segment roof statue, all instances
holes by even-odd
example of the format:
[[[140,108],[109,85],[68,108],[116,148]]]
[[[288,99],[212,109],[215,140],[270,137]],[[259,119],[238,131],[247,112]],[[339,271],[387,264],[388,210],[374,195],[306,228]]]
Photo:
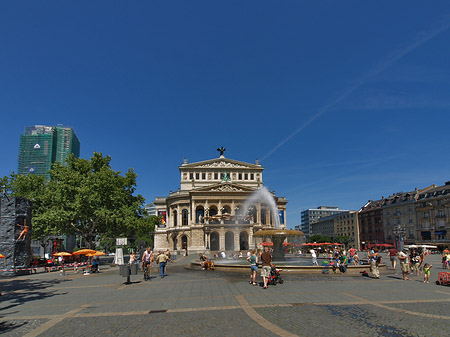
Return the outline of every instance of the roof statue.
[[[216,150],[220,152],[220,156],[223,156],[226,149],[226,147],[225,149],[222,145],[220,148],[216,148],[218,149]]]

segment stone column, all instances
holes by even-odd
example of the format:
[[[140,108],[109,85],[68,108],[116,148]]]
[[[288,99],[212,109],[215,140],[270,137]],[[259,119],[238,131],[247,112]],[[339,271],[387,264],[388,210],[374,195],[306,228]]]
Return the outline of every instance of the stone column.
[[[258,203],[256,207],[256,217],[255,222],[258,224],[262,223],[261,222],[261,203]]]
[[[218,230],[219,236],[219,245],[220,251],[224,251],[225,249],[225,231],[224,227],[222,227]]]
[[[233,230],[234,236],[234,249],[235,251],[239,251],[240,249],[240,232],[239,228]]]
[[[248,232],[248,236],[249,250],[250,250],[254,249],[253,234],[253,229],[251,228],[249,228],[247,232]]]

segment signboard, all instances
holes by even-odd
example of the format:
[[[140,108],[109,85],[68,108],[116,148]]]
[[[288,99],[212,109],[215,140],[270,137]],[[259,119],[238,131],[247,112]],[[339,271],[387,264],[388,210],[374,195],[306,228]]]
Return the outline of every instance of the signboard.
[[[119,246],[123,245],[127,245],[127,238],[116,238],[116,245]]]
[[[119,265],[124,264],[123,252],[122,248],[116,248],[114,264]]]
[[[160,218],[159,220],[161,225],[165,225],[166,223],[166,216],[167,212],[165,211],[158,211],[158,215]]]

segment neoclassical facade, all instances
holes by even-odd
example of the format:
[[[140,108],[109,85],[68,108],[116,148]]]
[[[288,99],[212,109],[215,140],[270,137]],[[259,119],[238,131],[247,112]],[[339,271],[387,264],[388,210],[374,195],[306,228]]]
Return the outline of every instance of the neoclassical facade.
[[[262,238],[254,238],[252,234],[261,229],[274,228],[275,216],[280,218],[280,228],[286,228],[286,197],[276,197],[274,192],[269,192],[269,199],[273,197],[273,207],[264,199],[258,199],[254,202],[248,202],[253,193],[263,186],[263,168],[258,161],[253,164],[227,159],[222,152],[219,158],[189,164],[186,159],[179,168],[181,180],[179,189],[175,193],[171,191],[167,197],[156,197],[154,203],[157,214],[161,218],[159,227],[155,229],[154,244],[154,250],[165,250],[178,251],[187,250],[192,253],[212,251],[241,251],[255,248],[262,243]]]

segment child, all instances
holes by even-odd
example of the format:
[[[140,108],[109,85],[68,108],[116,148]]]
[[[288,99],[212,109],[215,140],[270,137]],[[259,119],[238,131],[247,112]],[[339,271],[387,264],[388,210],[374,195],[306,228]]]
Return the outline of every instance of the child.
[[[424,267],[423,271],[424,269],[424,283],[429,283],[430,274],[430,270],[432,266],[427,263],[425,263]]]

